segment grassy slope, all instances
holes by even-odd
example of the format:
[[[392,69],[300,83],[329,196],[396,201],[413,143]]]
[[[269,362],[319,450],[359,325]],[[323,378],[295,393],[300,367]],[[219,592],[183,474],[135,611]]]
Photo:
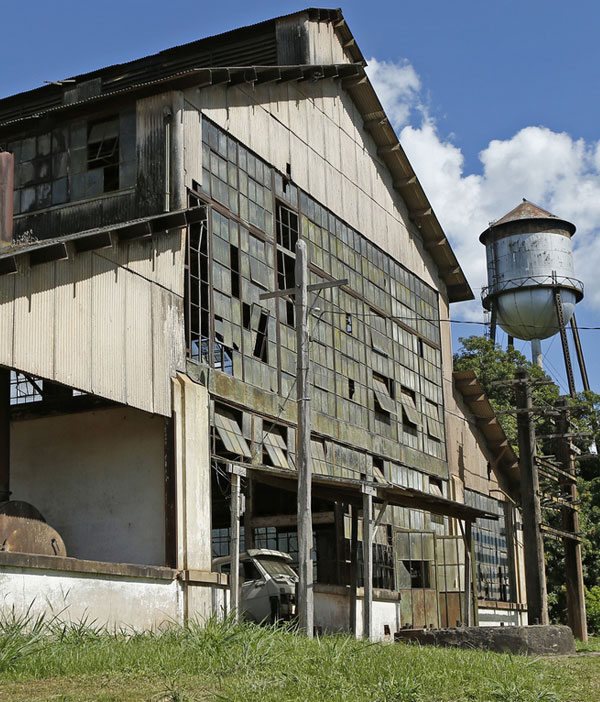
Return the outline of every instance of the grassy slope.
[[[83,626],[42,628],[25,637],[20,626],[0,625],[0,699],[12,702],[46,700],[76,701],[85,700],[111,701],[156,700],[187,702],[194,700],[286,701],[403,702],[559,702],[591,702],[600,698],[600,657],[584,656],[574,659],[539,660],[480,652],[425,648],[403,645],[372,645],[339,636],[310,641],[294,633],[242,624],[208,622],[206,628],[172,629],[161,634],[111,635]]]

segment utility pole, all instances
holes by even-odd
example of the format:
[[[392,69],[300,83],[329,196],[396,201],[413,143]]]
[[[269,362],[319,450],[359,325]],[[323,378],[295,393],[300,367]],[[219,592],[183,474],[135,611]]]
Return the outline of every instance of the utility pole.
[[[295,299],[297,373],[296,378],[297,400],[297,454],[298,488],[297,518],[299,561],[299,576],[298,603],[300,628],[305,631],[309,638],[313,637],[314,617],[313,586],[313,571],[311,555],[313,536],[311,502],[311,490],[312,470],[310,436],[311,432],[310,383],[310,346],[308,324],[308,259],[306,243],[302,240],[298,240],[296,247],[295,276],[297,288]]]
[[[246,473],[246,469],[240,466],[233,464],[228,464],[227,469],[231,476],[231,485],[230,508],[231,512],[230,533],[230,553],[231,563],[229,579],[230,587],[230,610],[233,614],[235,620],[239,619],[239,593],[240,543],[240,517],[243,512],[241,508],[240,477],[245,477]]]
[[[538,471],[535,459],[536,450],[531,383],[527,370],[517,370],[515,388],[516,395],[518,438],[523,528],[526,570],[526,587],[529,624],[548,624],[548,614],[543,541],[541,527],[541,509]]]
[[[295,249],[295,287],[259,295],[261,300],[291,296],[295,297],[296,348],[297,428],[297,443],[298,500],[297,521],[299,569],[298,602],[299,625],[309,638],[313,638],[314,620],[313,591],[313,567],[311,555],[313,536],[312,526],[311,495],[312,470],[311,459],[310,364],[310,350],[308,293],[347,284],[347,279],[308,285],[308,254],[306,242],[298,238]]]
[[[565,554],[565,568],[567,599],[567,609],[568,623],[575,637],[584,642],[588,640],[581,551],[581,544],[578,537],[579,533],[579,517],[577,505],[577,485],[574,479],[576,475],[575,466],[569,433],[570,421],[570,415],[567,398],[560,398],[558,402],[560,413],[558,421],[558,432],[564,435],[558,439],[558,458],[562,465],[562,470],[572,476],[571,480],[565,479],[561,480],[561,486],[566,498],[573,504],[561,506],[562,524],[563,530],[572,534],[573,538],[563,537],[563,542]]]

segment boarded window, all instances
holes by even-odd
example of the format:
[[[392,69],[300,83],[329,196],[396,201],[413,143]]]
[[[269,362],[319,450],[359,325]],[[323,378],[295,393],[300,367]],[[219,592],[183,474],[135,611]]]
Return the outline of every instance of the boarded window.
[[[248,458],[252,457],[250,449],[237,420],[231,415],[224,410],[215,410],[215,428],[226,450],[230,453]]]

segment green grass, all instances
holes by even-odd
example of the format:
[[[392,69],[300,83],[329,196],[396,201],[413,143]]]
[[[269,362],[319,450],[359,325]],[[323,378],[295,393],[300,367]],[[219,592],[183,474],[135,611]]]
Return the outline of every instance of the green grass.
[[[198,700],[261,702],[293,700],[305,702],[452,702],[589,702],[600,698],[600,659],[592,656],[553,660],[397,644],[370,644],[342,636],[330,636],[310,641],[293,631],[263,627],[242,623],[208,621],[205,626],[173,627],[157,633],[105,632],[85,622],[75,626],[31,621],[26,617],[0,622],[0,699],[13,702],[47,700],[70,702],[88,700],[128,702],[135,700],[186,702]]]

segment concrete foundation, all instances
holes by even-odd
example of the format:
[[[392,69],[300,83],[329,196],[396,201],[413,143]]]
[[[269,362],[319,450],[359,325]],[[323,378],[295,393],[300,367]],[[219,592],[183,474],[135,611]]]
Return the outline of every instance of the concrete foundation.
[[[487,627],[472,627],[431,630],[404,630],[396,633],[395,640],[429,645],[489,650],[500,653],[509,653],[531,655],[562,655],[575,653],[574,639],[571,629],[566,626],[550,626],[535,625],[531,626]]]

